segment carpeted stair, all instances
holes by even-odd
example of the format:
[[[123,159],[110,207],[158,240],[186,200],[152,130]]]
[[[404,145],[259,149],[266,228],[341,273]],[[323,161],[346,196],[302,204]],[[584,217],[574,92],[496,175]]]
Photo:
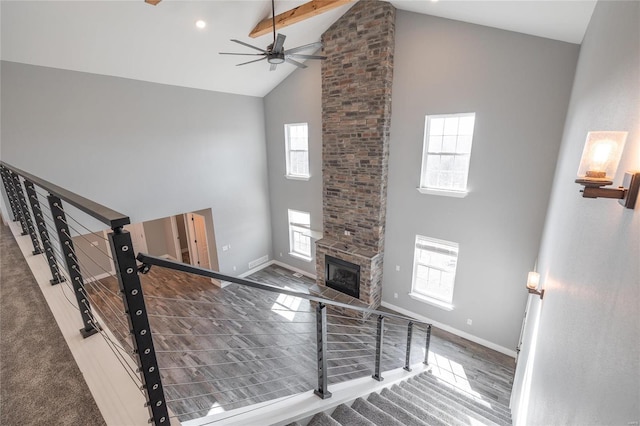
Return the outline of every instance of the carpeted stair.
[[[430,372],[426,372],[376,393],[370,394],[366,399],[358,398],[349,406],[341,404],[329,415],[323,412],[317,414],[309,421],[308,426],[404,426],[446,426],[490,425],[511,426],[512,422],[509,408],[495,401],[488,402],[435,377]]]

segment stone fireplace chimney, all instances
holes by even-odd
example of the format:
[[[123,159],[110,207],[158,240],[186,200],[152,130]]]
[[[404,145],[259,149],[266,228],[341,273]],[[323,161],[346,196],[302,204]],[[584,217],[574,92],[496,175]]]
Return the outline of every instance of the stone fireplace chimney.
[[[380,306],[385,232],[387,184],[395,24],[395,9],[389,2],[373,1],[360,1],[323,34],[324,53],[328,58],[322,63],[323,165],[323,216],[324,238],[316,242],[316,268],[318,284],[324,287],[326,276],[325,256],[329,256],[360,266],[359,300],[373,309]]]

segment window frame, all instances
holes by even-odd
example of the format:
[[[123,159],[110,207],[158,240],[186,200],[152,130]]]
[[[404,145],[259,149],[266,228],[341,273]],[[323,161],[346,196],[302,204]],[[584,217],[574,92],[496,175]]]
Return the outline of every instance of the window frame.
[[[311,177],[309,157],[309,128],[308,123],[304,122],[298,123],[284,123],[285,143],[285,176],[287,179],[300,180],[307,180]],[[291,149],[291,140],[290,129],[299,126],[305,126],[306,130],[306,150],[297,149],[295,150]],[[290,157],[292,152],[302,152],[307,154],[305,159],[307,172],[306,174],[294,173],[292,171],[292,162]]]
[[[418,235],[417,234],[414,243],[414,257],[412,275],[412,284],[409,296],[417,300],[433,305],[442,309],[450,311],[454,309],[453,301],[458,260],[459,260],[459,244],[454,242]],[[455,252],[455,265],[452,271],[446,271],[453,274],[451,280],[451,287],[450,289],[451,299],[445,299],[433,293],[417,288],[418,268],[422,266],[435,270],[443,271],[442,267],[435,265],[431,265],[420,261],[419,250],[427,250],[429,249],[418,245],[427,246],[430,244],[448,247],[450,252]],[[439,248],[442,252],[445,248]],[[435,249],[439,249],[438,248],[431,246]]]
[[[461,198],[467,197],[469,191],[468,186],[468,182],[475,127],[476,112],[469,112],[467,113],[437,114],[426,115],[424,129],[423,142],[422,161],[418,191],[424,194],[440,195]],[[464,189],[439,186],[428,186],[428,160],[430,155],[447,156],[451,156],[454,162],[458,158],[467,157],[466,164],[466,169],[464,172]],[[460,135],[459,130],[459,123],[456,135],[456,147],[454,151],[436,150],[430,150],[431,123],[433,119],[445,119],[454,117],[459,119],[469,117],[473,117],[473,128],[470,135]],[[468,152],[457,152],[458,146],[458,140],[460,136],[470,136]],[[443,130],[442,138],[454,135],[445,135]]]
[[[306,212],[292,209],[288,209],[288,222],[289,244],[289,255],[299,258],[306,261],[310,261],[313,259],[312,254],[312,244],[311,217],[310,212]],[[298,235],[298,242],[302,236],[308,238],[308,246],[309,248],[308,253],[297,250],[296,243],[296,235]],[[292,217],[292,213],[307,215],[309,220],[309,224],[294,223]]]

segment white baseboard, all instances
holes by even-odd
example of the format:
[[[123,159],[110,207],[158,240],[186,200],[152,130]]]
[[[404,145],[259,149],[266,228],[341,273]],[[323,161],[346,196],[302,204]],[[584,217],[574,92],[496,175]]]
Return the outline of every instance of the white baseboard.
[[[83,281],[86,283],[90,283],[93,282],[115,275],[115,273],[109,273],[105,272],[101,274],[100,274],[90,277],[83,277]]]
[[[438,328],[456,335],[486,347],[492,349],[509,356],[515,359],[516,355],[515,351],[496,344],[468,333],[439,322],[435,321],[424,316],[400,307],[396,306],[384,301],[382,301],[381,305],[387,308],[408,316],[411,316],[422,321],[427,322]]]
[[[232,284],[231,282],[218,280],[212,279],[212,283],[218,287],[220,288],[224,288]]]
[[[237,276],[240,278],[246,278],[246,277],[255,273],[273,264],[275,262],[272,260],[270,260],[255,267]]]
[[[317,276],[306,271],[294,267],[282,262],[275,260],[274,259],[273,263],[286,269],[288,269],[294,272],[297,272],[309,278],[313,279],[317,279]]]

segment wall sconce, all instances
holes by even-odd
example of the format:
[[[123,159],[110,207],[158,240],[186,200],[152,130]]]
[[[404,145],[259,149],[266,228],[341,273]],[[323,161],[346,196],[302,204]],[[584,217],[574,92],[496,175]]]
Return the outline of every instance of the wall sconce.
[[[545,289],[538,290],[540,279],[540,274],[536,272],[532,271],[528,273],[527,284],[527,288],[529,293],[539,295],[542,300],[544,293]]]
[[[620,204],[629,209],[634,209],[640,187],[640,172],[626,172],[623,181],[623,185],[618,188],[602,188],[606,186],[611,185],[621,157],[628,132],[605,132],[589,132],[587,138],[578,172],[578,178],[574,181],[586,187],[581,191],[584,198],[609,198],[618,199]]]

